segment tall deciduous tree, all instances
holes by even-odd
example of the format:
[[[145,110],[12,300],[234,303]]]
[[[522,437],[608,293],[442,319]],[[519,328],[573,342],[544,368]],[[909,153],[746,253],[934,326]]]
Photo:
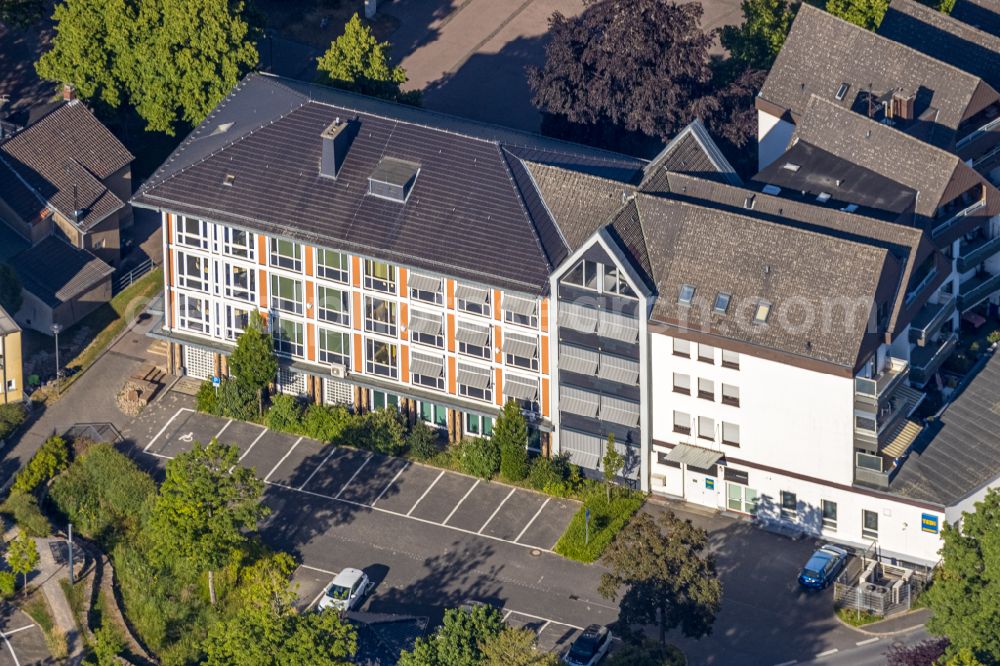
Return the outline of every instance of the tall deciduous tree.
[[[874,31],[881,23],[888,8],[889,0],[826,0],[826,10],[832,14],[866,29]]]
[[[265,324],[259,312],[252,310],[246,329],[238,337],[236,347],[229,358],[230,370],[238,382],[254,390],[258,397],[258,413],[263,413],[263,401],[264,391],[275,378],[278,366],[271,337],[266,331]]]
[[[39,560],[39,554],[34,539],[29,536],[25,530],[21,530],[17,537],[8,544],[6,556],[7,561],[14,573],[22,575],[23,581],[23,589],[26,593],[27,586],[27,575],[37,567]]]
[[[23,301],[22,285],[13,267],[6,263],[0,263],[0,306],[12,316],[21,308]]]
[[[602,459],[603,473],[607,494],[607,498],[610,502],[612,489],[618,476],[624,468],[625,463],[625,459],[617,450],[615,446],[615,438],[613,434],[609,434],[607,442],[606,452]]]
[[[63,0],[55,8],[56,33],[51,49],[42,56],[36,66],[39,75],[48,80],[74,85],[82,98],[102,102],[115,109],[123,102],[130,104],[147,123],[147,129],[174,134],[178,125],[199,123],[257,61],[258,55],[250,36],[250,29],[243,17],[244,6],[241,0]]]
[[[503,478],[510,481],[519,481],[525,478],[528,472],[528,460],[527,451],[528,437],[527,424],[519,404],[512,399],[506,402],[495,422],[492,437],[501,452],[500,473]]]
[[[484,658],[483,645],[496,639],[505,628],[501,613],[494,607],[483,605],[477,605],[469,610],[461,609],[450,609],[445,612],[443,623],[432,635],[426,638],[418,638],[412,651],[405,651],[400,655],[399,666],[479,666]]]
[[[371,30],[355,13],[345,26],[345,32],[331,43],[330,47],[318,60],[317,68],[320,82],[359,93],[394,100],[407,100],[407,96],[399,88],[407,80],[406,71],[401,67],[390,64],[390,42],[378,42]]]
[[[587,8],[579,17],[568,18],[557,11],[550,20],[549,38],[544,66],[528,68],[528,81],[535,106],[553,119],[546,123],[546,129],[570,138],[581,138],[594,143],[613,144],[620,140],[622,130],[667,140],[692,118],[692,104],[703,94],[710,77],[708,58],[712,39],[700,29],[702,6],[698,3],[676,4],[667,0],[587,0]]]
[[[602,575],[599,592],[608,599],[621,598],[619,619],[627,625],[658,625],[660,642],[665,643],[667,631],[678,626],[687,637],[698,638],[710,634],[721,601],[722,587],[717,575],[714,558],[705,553],[708,546],[708,533],[668,511],[658,521],[649,514],[641,512],[618,534],[603,556],[610,571]]]
[[[251,470],[238,466],[239,450],[234,446],[221,445],[214,439],[206,446],[196,443],[193,449],[167,462],[164,480],[155,504],[152,518],[156,534],[160,537],[164,552],[184,559],[207,573],[211,604],[215,605],[214,571],[225,563],[248,539],[247,532],[256,529],[257,522],[269,512],[260,502],[263,486]]]
[[[0,22],[11,27],[24,27],[33,24],[42,18],[43,4],[42,0],[0,0]]]
[[[728,50],[732,59],[746,67],[754,69],[770,69],[788,34],[795,12],[785,0],[743,0],[741,4],[743,23],[738,26],[726,25],[719,30],[721,45]]]
[[[948,656],[956,656],[963,648],[971,651],[972,655],[984,663],[1000,663],[1000,528],[1000,490],[992,489],[982,501],[976,503],[974,512],[964,514],[961,526],[956,528],[946,524],[942,532],[942,562],[935,576],[934,583],[926,593],[926,601],[933,613],[927,626],[931,633],[946,636],[950,641]]]
[[[534,631],[527,628],[521,628],[507,627],[494,638],[483,643],[482,648],[483,657],[482,666],[557,666],[561,663],[554,653],[537,651],[537,636]]]

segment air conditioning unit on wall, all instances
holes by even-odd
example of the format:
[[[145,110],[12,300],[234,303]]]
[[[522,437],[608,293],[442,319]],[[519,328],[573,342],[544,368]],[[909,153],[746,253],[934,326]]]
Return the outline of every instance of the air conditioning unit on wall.
[[[339,364],[333,364],[330,369],[330,374],[335,378],[342,379],[346,377],[347,371],[346,366]]]

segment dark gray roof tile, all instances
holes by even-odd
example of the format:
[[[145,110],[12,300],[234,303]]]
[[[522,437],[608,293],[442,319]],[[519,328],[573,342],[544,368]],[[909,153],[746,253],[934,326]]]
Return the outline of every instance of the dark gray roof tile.
[[[11,260],[11,264],[17,273],[25,289],[50,306],[55,307],[90,289],[115,271],[88,251],[73,247],[61,239],[54,236],[49,236],[34,246],[25,250]]]

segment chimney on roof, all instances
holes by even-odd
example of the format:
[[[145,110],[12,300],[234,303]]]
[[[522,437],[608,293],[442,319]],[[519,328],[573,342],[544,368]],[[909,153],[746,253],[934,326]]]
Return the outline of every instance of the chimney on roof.
[[[77,184],[73,184],[73,212],[74,222],[78,222],[83,215],[83,211],[79,205],[78,192],[78,188]]]
[[[62,93],[63,100],[69,102],[76,100],[76,95],[75,88],[72,84],[64,83]]]
[[[897,91],[892,94],[892,97],[887,107],[887,116],[891,118],[897,118],[903,120],[912,120],[914,116],[915,95],[905,95],[902,91]]]
[[[348,151],[353,134],[349,131],[348,124],[337,117],[321,134],[322,147],[321,152],[320,176],[336,179]]]

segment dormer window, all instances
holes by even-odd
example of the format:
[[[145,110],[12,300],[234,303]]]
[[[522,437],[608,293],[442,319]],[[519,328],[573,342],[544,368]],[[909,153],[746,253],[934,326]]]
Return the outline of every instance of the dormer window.
[[[369,177],[369,194],[381,198],[403,203],[407,200],[420,170],[420,165],[414,162],[388,157],[384,157]]]
[[[754,324],[763,324],[767,322],[771,309],[771,304],[767,301],[759,301],[755,309],[753,320]]]
[[[849,88],[849,84],[845,82],[840,85],[835,95],[835,99],[838,101],[842,101],[845,97],[847,93]]]
[[[714,312],[718,314],[724,314],[727,312],[731,299],[731,295],[724,292],[718,292],[713,307]]]
[[[685,306],[691,306],[695,292],[695,287],[688,284],[683,284],[680,289],[678,300],[678,303]]]

